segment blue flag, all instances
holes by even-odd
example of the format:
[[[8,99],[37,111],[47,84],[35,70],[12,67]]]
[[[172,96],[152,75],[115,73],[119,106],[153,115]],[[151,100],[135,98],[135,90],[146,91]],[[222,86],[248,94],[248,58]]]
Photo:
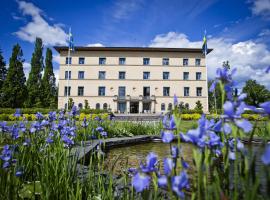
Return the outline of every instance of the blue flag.
[[[74,45],[73,36],[71,32],[69,34],[69,49],[70,51],[74,51]]]
[[[205,34],[203,40],[202,51],[205,56],[206,56],[207,52],[207,39]]]

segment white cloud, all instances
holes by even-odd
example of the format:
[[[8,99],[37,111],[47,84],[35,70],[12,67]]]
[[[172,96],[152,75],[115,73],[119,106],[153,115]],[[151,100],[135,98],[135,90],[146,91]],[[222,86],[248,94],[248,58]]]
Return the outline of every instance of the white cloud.
[[[95,43],[91,44],[87,44],[87,47],[104,47],[104,45],[100,43]]]
[[[25,74],[26,78],[27,80],[31,69],[31,64],[27,62],[24,62],[23,65],[24,74]]]
[[[254,0],[253,4],[251,9],[253,14],[256,15],[260,15],[266,17],[270,17],[270,0]]]
[[[251,40],[243,41],[234,43],[230,40],[219,37],[219,38],[212,37],[208,39],[208,47],[214,49],[207,57],[208,75],[211,79],[215,77],[216,68],[222,66],[223,61],[229,60],[232,68],[237,68],[237,73],[235,79],[239,82],[239,86],[242,86],[245,81],[251,78],[254,79],[270,88],[270,75],[264,73],[265,68],[269,65],[270,61],[270,52],[265,44],[256,42]],[[167,47],[190,48],[202,48],[202,41],[190,41],[186,35],[182,33],[170,32],[166,34],[157,35],[151,42],[149,46],[154,47]]]
[[[53,62],[58,63],[56,64],[60,64],[60,55],[58,53],[57,55],[53,55]]]
[[[67,35],[62,28],[62,25],[56,24],[54,24],[50,25],[44,18],[43,11],[31,3],[23,1],[17,1],[20,10],[24,16],[31,16],[31,21],[23,27],[21,27],[19,31],[15,32],[15,36],[16,35],[21,39],[30,42],[34,42],[37,36],[38,37],[42,38],[44,44],[47,45],[66,45]]]
[[[258,35],[258,36],[263,37],[270,36],[270,29],[263,29]]]
[[[131,15],[137,10],[140,8],[143,2],[143,0],[116,0],[114,6],[114,8],[112,10],[112,15],[114,19],[119,20],[124,19],[128,19],[130,15]]]

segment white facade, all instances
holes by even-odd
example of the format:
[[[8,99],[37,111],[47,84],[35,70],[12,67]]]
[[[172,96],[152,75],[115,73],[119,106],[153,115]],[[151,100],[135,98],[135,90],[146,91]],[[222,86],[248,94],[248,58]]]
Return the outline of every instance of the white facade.
[[[76,47],[74,52],[71,53],[71,63],[68,67],[67,61],[68,51],[68,47],[54,47],[60,54],[59,92],[58,101],[58,108],[64,108],[67,101],[66,93],[68,92],[67,83],[70,88],[69,98],[72,98],[76,105],[84,107],[85,100],[88,100],[90,108],[109,109],[114,112],[137,113],[158,113],[165,112],[173,106],[173,97],[175,93],[178,98],[178,100],[189,104],[190,109],[194,108],[198,99],[202,103],[204,112],[208,112],[207,72],[205,64],[205,59],[201,49],[161,48],[111,47]],[[68,71],[70,71],[70,78],[68,81]]]

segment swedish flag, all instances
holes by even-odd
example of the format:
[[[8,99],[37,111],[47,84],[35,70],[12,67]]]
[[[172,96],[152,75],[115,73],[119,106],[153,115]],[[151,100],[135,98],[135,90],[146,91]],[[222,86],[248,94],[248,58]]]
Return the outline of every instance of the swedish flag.
[[[207,52],[207,42],[206,33],[203,38],[203,42],[202,49],[203,54],[206,56]]]

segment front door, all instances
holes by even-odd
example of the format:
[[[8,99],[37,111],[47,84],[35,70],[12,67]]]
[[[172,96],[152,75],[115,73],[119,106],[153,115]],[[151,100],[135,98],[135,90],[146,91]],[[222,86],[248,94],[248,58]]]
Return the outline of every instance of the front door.
[[[126,109],[126,103],[120,102],[122,103],[118,103],[118,109],[120,112],[121,113],[125,113]]]
[[[139,102],[130,102],[130,113],[139,113]]]
[[[149,102],[145,103],[143,103],[143,112],[145,113],[149,113],[151,109],[151,103]]]

